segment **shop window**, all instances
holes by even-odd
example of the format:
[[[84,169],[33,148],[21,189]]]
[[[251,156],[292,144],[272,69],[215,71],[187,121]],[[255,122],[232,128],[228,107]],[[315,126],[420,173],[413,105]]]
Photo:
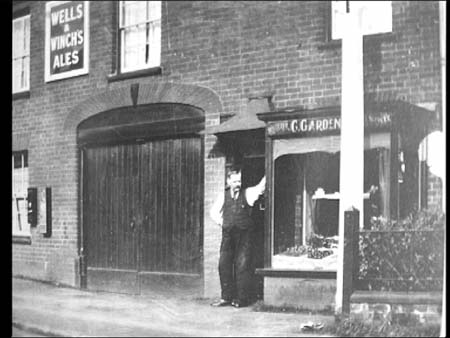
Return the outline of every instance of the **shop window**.
[[[12,218],[13,216],[12,225],[12,232],[13,236],[30,236],[30,229],[27,218],[27,195],[29,178],[28,171],[28,156],[27,151],[22,151],[18,152],[13,152],[12,159]]]
[[[289,154],[278,157],[275,161],[274,184],[274,215],[272,267],[285,269],[335,271],[337,266],[338,231],[339,225],[339,185],[340,153],[329,153],[321,151],[299,154]],[[366,149],[364,156],[364,228],[370,228],[370,220],[374,217],[388,217],[390,210],[390,150],[383,148]]]
[[[152,68],[160,66],[161,50],[161,1],[120,1],[119,6],[119,19],[120,73],[124,73]]]
[[[28,14],[13,19],[13,42],[12,54],[13,72],[12,77],[13,87],[12,89],[14,94],[27,91],[29,90],[30,62],[30,15]]]
[[[392,1],[331,1],[331,40],[337,40],[342,38],[344,27],[346,10],[362,10],[362,30],[364,35],[368,35],[386,33],[392,32]]]

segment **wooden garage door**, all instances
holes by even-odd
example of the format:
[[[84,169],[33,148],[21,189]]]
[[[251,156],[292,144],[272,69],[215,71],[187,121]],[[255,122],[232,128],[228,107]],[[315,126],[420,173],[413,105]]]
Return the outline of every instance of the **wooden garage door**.
[[[83,207],[88,287],[95,289],[107,289],[113,291],[126,291],[137,292],[140,287],[140,273],[150,272],[201,275],[202,250],[203,160],[201,141],[200,137],[185,137],[183,138],[155,140],[149,142],[85,148],[83,153],[84,173],[84,192]]]

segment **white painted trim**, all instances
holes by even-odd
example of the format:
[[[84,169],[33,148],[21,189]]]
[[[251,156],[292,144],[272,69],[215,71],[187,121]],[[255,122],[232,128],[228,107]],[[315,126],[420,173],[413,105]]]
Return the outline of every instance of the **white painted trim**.
[[[439,25],[440,49],[441,71],[441,89],[442,105],[441,109],[442,121],[442,129],[445,138],[446,136],[446,1],[439,1]],[[446,241],[444,241],[444,267],[443,286],[442,313],[441,322],[440,337],[446,337]],[[446,214],[446,174],[442,178],[442,209]],[[445,156],[444,163],[444,172],[446,172],[446,142],[444,142],[444,152]]]
[[[344,260],[344,213],[350,208],[355,208],[359,210],[359,222],[362,227],[364,218],[363,207],[364,149],[364,88],[363,53],[362,10],[358,8],[346,13],[344,33],[342,40],[342,70],[341,103],[341,144],[339,189],[341,197],[339,205],[339,228],[338,232],[339,240],[337,265],[336,286],[335,313],[342,313],[344,297],[344,278],[343,274]]]
[[[31,66],[31,56],[30,58],[31,52],[30,44],[31,38],[31,14],[27,14],[16,18],[12,21],[13,26],[15,21],[19,21],[20,20],[25,21],[27,18],[29,21],[29,31],[30,29],[28,36],[28,60],[29,58],[28,67],[28,78],[27,85],[21,88],[17,88],[16,92],[14,89],[14,55],[13,58],[12,62],[13,72],[13,76],[12,80],[13,84],[12,92],[13,94],[17,94],[29,91],[30,89],[30,82],[31,78],[30,74]],[[24,56],[19,57],[24,59]],[[12,52],[13,54],[14,52],[14,48]],[[13,27],[13,32],[14,32],[14,28]]]

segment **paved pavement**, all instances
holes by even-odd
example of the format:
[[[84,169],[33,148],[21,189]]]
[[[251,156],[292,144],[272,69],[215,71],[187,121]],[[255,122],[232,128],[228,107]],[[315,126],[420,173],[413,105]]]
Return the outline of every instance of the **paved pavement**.
[[[228,307],[214,308],[209,305],[212,299],[192,299],[157,295],[139,296],[101,292],[94,292],[55,286],[50,284],[22,279],[13,278],[12,323],[16,333],[33,332],[42,336],[167,336],[208,336],[212,337],[227,336],[279,336],[288,337],[311,336],[311,334],[300,331],[300,325],[308,321],[321,322],[328,326],[334,325],[334,318],[330,316],[302,314],[295,313],[261,312],[255,311],[254,307],[238,308]],[[319,331],[315,336],[326,336]]]

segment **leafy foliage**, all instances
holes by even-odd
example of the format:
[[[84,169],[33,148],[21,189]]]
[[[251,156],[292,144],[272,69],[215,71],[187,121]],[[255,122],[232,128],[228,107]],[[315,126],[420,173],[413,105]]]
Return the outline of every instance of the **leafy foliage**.
[[[434,210],[424,210],[410,215],[404,219],[397,222],[391,222],[379,218],[372,221],[372,230],[360,232],[359,245],[359,272],[357,278],[357,289],[364,290],[399,291],[442,291],[444,241],[445,237],[445,215],[441,212]]]
[[[392,323],[388,321],[377,321],[369,322],[354,318],[344,318],[336,321],[336,326],[331,328],[327,328],[327,332],[339,337],[439,337],[440,329],[440,325],[432,324],[421,324],[414,320],[408,322],[401,325],[397,323]]]

